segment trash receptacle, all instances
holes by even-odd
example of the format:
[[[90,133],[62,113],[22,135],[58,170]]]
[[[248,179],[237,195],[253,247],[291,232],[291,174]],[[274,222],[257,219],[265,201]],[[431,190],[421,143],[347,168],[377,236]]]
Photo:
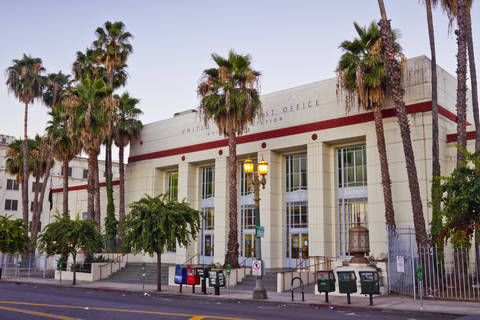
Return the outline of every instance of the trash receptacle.
[[[347,294],[347,303],[349,304],[351,303],[350,298],[350,294],[352,293],[356,293],[357,289],[356,276],[354,271],[337,271],[337,273],[339,284],[339,292]]]
[[[210,270],[209,273],[209,285],[215,288],[215,295],[219,295],[220,293],[220,287],[225,287],[225,276],[223,270],[217,270]]]
[[[317,289],[320,293],[324,292],[325,294],[325,302],[329,303],[328,302],[328,293],[331,292],[335,291],[335,284],[336,280],[334,274],[332,270],[328,270],[326,271],[318,271],[317,274]]]
[[[359,273],[361,285],[361,294],[368,294],[370,297],[370,305],[373,305],[373,294],[380,294],[379,286],[379,277],[378,272],[374,271],[360,271]]]

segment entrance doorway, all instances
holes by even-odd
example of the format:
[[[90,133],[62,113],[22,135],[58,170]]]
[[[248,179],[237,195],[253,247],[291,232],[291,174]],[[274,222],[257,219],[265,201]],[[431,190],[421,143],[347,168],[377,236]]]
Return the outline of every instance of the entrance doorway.
[[[246,266],[251,266],[252,262],[255,257],[255,210],[253,205],[241,205],[241,237],[240,260],[240,264]]]
[[[308,237],[308,229],[291,229],[289,235],[289,246],[287,256],[287,267],[294,268],[307,267],[308,251],[309,242]]]
[[[212,264],[214,255],[214,208],[204,208],[202,209],[204,216],[202,220],[201,230],[200,264]]]
[[[307,215],[307,202],[292,202],[287,204],[287,238],[286,267],[292,268],[303,267],[307,266],[308,258],[309,254],[308,250],[309,246]]]

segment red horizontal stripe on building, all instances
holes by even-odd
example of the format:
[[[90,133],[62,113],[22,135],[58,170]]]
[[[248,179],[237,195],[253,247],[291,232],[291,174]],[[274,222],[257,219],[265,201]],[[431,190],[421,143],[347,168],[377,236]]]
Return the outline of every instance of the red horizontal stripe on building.
[[[447,141],[448,143],[453,142],[457,142],[457,133],[453,133],[455,134],[448,134],[447,137]],[[474,140],[475,138],[476,132],[474,131],[468,131],[466,134],[466,139],[469,140]]]
[[[68,188],[68,191],[72,191],[85,190],[88,188],[88,184],[83,184],[85,185],[81,185],[73,186]],[[52,189],[52,193],[58,193],[63,192],[63,188],[54,188],[56,189]],[[115,186],[120,184],[120,181],[118,180],[114,180],[116,181],[112,181],[112,185]],[[100,184],[99,182],[99,187],[104,187],[106,186],[106,182],[101,182]]]
[[[241,144],[263,140],[316,131],[358,124],[373,121],[373,112],[337,118],[277,129],[255,133],[245,135],[237,137],[237,144]],[[159,158],[176,155],[224,147],[228,145],[227,139],[222,139],[214,141],[175,148],[139,155],[129,157],[128,163]],[[422,112],[427,112],[432,110],[431,101],[408,105],[407,108],[407,113],[412,114]],[[452,121],[456,122],[456,115],[443,107],[438,106],[439,114]],[[396,116],[396,108],[382,110],[383,118],[388,118]]]

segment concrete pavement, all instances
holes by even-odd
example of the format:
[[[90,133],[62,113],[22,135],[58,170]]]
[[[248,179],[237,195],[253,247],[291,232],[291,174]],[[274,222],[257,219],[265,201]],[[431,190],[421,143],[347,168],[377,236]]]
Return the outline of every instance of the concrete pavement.
[[[268,292],[268,299],[260,301],[251,299],[252,292],[232,289],[228,296],[226,288],[221,288],[221,295],[217,296],[213,295],[213,289],[208,288],[208,295],[203,295],[199,286],[196,287],[196,294],[192,294],[191,286],[183,286],[183,292],[179,294],[179,287],[163,286],[161,292],[156,292],[156,285],[145,285],[145,293],[142,289],[142,284],[110,282],[104,280],[94,282],[81,282],[74,287],[92,289],[98,291],[109,291],[133,294],[146,294],[162,297],[173,297],[187,299],[203,299],[216,301],[249,303],[275,305],[283,305],[303,307],[327,308],[339,310],[378,311],[390,313],[422,314],[426,316],[440,315],[459,316],[472,315],[480,317],[480,302],[447,301],[435,300],[424,300],[424,309],[420,310],[420,302],[407,297],[395,295],[374,297],[374,306],[369,306],[369,297],[352,297],[350,306],[346,302],[346,295],[338,296],[329,295],[329,304],[324,303],[325,297],[305,292],[305,302],[301,302],[301,294],[298,288],[295,292],[295,301],[291,302],[291,292],[282,293]],[[58,280],[35,278],[2,278],[0,282],[11,282],[39,286],[72,288],[71,281],[62,281],[61,285]]]

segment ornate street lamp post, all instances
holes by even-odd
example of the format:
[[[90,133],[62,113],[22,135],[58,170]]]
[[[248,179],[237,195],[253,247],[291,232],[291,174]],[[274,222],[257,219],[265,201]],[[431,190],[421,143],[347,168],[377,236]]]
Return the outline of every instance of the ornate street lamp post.
[[[260,200],[259,192],[261,184],[263,189],[265,188],[266,180],[266,175],[268,172],[268,164],[265,160],[260,161],[257,165],[257,170],[254,170],[254,163],[249,159],[244,162],[244,169],[247,179],[248,186],[254,190],[255,214],[256,235],[255,240],[255,252],[256,260],[261,261],[261,239],[259,234],[260,224],[259,204]],[[256,276],[256,286],[253,292],[253,299],[267,299],[267,294],[263,282],[263,261],[262,264],[262,273],[260,276]]]

